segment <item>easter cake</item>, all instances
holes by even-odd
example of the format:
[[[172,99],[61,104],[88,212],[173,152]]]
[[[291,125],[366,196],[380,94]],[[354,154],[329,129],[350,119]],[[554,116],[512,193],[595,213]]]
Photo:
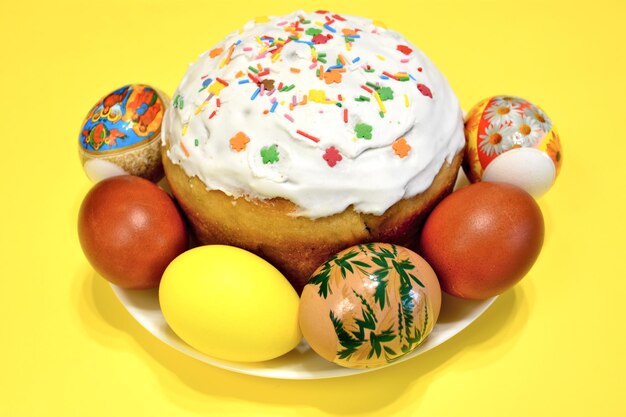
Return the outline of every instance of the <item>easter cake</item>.
[[[409,245],[414,241],[427,214],[453,188],[464,150],[463,118],[459,103],[446,80],[429,59],[403,36],[367,19],[321,11],[313,13],[297,12],[283,17],[257,18],[203,54],[188,69],[163,120],[163,165],[171,188],[201,242],[233,245],[252,251],[274,264],[300,292],[313,271],[331,256],[350,245],[378,241]]]

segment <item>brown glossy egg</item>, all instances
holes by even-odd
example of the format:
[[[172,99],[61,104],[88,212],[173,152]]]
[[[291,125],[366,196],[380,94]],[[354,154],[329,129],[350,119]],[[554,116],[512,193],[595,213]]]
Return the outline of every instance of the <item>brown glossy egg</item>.
[[[98,273],[111,282],[123,288],[138,289],[154,288],[158,286],[163,272],[172,260],[187,249],[188,240],[184,222],[176,206],[167,193],[148,180],[138,177],[126,175],[109,178],[98,183],[86,195],[80,209],[78,223],[79,239],[83,250],[89,262]]]
[[[543,243],[544,233],[543,216],[536,202],[528,193],[517,187],[502,183],[488,183],[484,182],[470,185],[451,194],[435,208],[425,223],[420,240],[421,254],[435,270],[443,290],[451,295],[468,299],[485,299],[503,292],[518,282],[530,269],[539,255]]]

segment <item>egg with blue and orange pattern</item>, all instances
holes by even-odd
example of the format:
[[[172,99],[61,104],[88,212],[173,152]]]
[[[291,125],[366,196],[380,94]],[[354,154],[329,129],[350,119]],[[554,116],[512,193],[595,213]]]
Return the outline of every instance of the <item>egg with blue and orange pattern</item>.
[[[147,85],[139,84],[131,84],[116,89],[100,99],[90,110],[84,121],[79,134],[79,155],[86,174],[94,182],[113,176],[127,174],[139,176],[156,182],[163,177],[163,169],[161,161],[161,125],[168,100],[163,93]]]
[[[471,109],[466,116],[465,127],[466,148],[463,168],[471,183],[482,181],[510,183],[524,189],[535,197],[541,196],[551,188],[561,169],[563,154],[559,136],[551,120],[543,110],[536,105],[522,98],[502,95],[483,99]]]

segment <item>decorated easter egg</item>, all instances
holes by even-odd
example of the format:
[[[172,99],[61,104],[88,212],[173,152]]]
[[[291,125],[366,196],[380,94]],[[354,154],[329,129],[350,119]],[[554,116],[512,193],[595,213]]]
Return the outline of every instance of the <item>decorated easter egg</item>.
[[[124,175],[108,178],[95,184],[84,199],[79,212],[78,233],[82,249],[91,265],[98,273],[111,282],[123,288],[136,289],[154,288],[158,286],[163,272],[171,261],[189,247],[185,224],[176,206],[168,194],[152,182],[136,176]]]
[[[85,172],[92,181],[97,182],[105,178],[117,175],[129,174],[139,176],[156,182],[163,177],[163,169],[161,159],[161,125],[168,100],[163,93],[149,86],[140,84],[131,84],[120,88],[101,98],[87,114],[79,134],[79,154]]]
[[[543,243],[544,233],[543,217],[538,205],[531,195],[518,187],[504,183],[481,182],[462,188],[446,197],[430,214],[423,228],[420,240],[420,252],[436,272],[443,291],[460,298],[481,300],[500,294],[514,285],[526,275],[539,255]]]
[[[510,96],[494,96],[480,102],[470,110],[466,117],[465,127],[466,147],[463,168],[470,181],[504,182],[516,185],[524,189],[535,197],[543,195],[553,184],[561,169],[563,155],[559,136],[550,119],[538,106],[524,99]]]
[[[438,317],[441,304],[441,290],[435,273],[426,261],[415,253],[403,247],[385,243],[370,243],[351,247],[335,255],[315,271],[305,287],[301,296],[299,316],[300,327],[307,342],[322,357],[341,366],[352,368],[367,368],[383,366],[398,359],[414,350],[430,333]]]
[[[166,269],[159,287],[159,302],[166,322],[181,339],[202,353],[217,359],[241,362],[253,362],[269,360],[280,356],[292,350],[300,341],[302,336],[298,326],[298,313],[299,299],[297,293],[284,276],[273,266],[258,256],[239,248],[222,245],[209,245],[194,248],[178,256]]]

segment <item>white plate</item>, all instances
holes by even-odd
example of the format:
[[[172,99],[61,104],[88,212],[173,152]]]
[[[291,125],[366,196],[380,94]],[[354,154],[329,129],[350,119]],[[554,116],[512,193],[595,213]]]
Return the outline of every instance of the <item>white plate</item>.
[[[255,363],[238,363],[219,360],[204,355],[182,341],[171,329],[165,321],[159,306],[157,289],[141,291],[123,289],[112,285],[113,290],[121,302],[133,317],[145,328],[157,338],[176,349],[194,358],[217,367],[241,373],[271,378],[290,379],[314,379],[347,376],[379,369],[350,369],[341,367],[325,360],[317,355],[304,340],[293,350],[287,354],[273,360]],[[387,367],[415,357],[435,347],[453,337],[475,320],[496,300],[497,296],[484,301],[467,301],[443,294],[441,314],[432,332],[417,349]]]
[[[292,351],[274,360],[255,363],[240,363],[224,361],[207,356],[182,341],[166,323],[159,306],[157,289],[141,291],[127,290],[111,285],[114,292],[127,310],[141,325],[160,340],[187,355],[214,366],[236,372],[263,377],[285,379],[316,379],[348,376],[384,368],[354,369],[344,368],[324,360],[315,353],[304,340]],[[451,338],[477,319],[494,301],[497,297],[482,301],[467,301],[442,293],[442,307],[440,316],[433,330],[423,343],[412,352],[387,366],[393,365],[415,357],[437,346]],[[461,168],[457,176],[455,190],[469,184]],[[160,183],[166,191],[170,191],[165,180]]]

